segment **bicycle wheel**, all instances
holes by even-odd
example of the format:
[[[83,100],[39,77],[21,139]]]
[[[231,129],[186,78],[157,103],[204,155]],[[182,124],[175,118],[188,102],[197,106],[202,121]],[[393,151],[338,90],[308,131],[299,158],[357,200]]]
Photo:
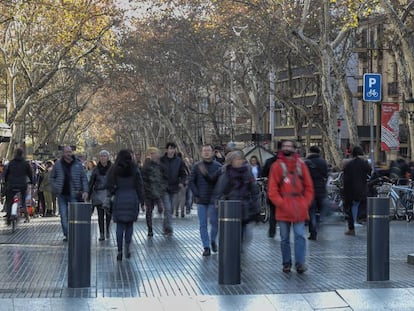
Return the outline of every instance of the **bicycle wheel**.
[[[394,219],[399,220],[405,218],[406,209],[401,200],[402,199],[399,199],[395,201],[394,200],[390,200],[392,201],[391,206],[393,207],[394,211]]]
[[[267,197],[265,193],[261,193],[260,202],[261,206],[260,215],[260,219],[262,223],[266,223],[269,219],[270,213],[270,209]]]

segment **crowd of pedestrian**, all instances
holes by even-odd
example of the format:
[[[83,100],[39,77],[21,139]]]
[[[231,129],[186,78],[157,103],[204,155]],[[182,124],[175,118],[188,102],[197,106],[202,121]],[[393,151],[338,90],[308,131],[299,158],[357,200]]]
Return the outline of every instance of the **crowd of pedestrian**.
[[[277,223],[280,231],[282,262],[282,271],[288,273],[294,267],[299,274],[307,271],[306,260],[306,224],[309,231],[308,241],[317,241],[321,223],[326,219],[330,204],[327,191],[329,167],[318,146],[311,146],[306,157],[302,158],[297,154],[294,140],[283,140],[278,143],[275,153],[262,164],[256,154],[247,158],[241,150],[230,150],[226,152],[222,148],[207,144],[201,146],[199,161],[180,155],[174,142],[166,143],[165,153],[155,147],[148,147],[143,158],[130,150],[120,150],[112,163],[110,153],[104,149],[99,152],[97,161],[89,160],[83,163],[75,156],[70,146],[64,146],[61,158],[43,162],[25,161],[23,148],[16,149],[14,157],[7,165],[0,165],[0,170],[3,182],[2,195],[5,199],[6,222],[9,223],[11,202],[15,193],[28,193],[28,184],[32,184],[37,193],[37,211],[43,216],[60,216],[63,241],[68,241],[68,205],[72,202],[91,202],[91,215],[97,210],[100,242],[109,239],[111,222],[116,223],[117,261],[125,257],[130,259],[133,228],[133,224],[138,218],[140,210],[144,210],[148,238],[154,237],[153,216],[155,210],[162,218],[162,233],[167,237],[173,236],[173,217],[186,217],[196,206],[202,255],[206,257],[218,251],[218,200],[240,200],[242,241],[246,239],[248,224],[256,220],[260,212],[259,191],[256,180],[265,178],[267,182],[267,194],[270,211],[268,238],[275,238]],[[359,216],[368,195],[367,177],[371,174],[371,166],[365,158],[361,147],[355,146],[351,153],[352,158],[345,160],[343,167],[343,200],[348,221],[348,227],[344,234],[355,236],[355,228],[360,226]],[[410,175],[414,176],[414,163],[406,163],[402,158],[391,163],[388,175],[404,185]],[[294,254],[292,261],[290,231],[293,230]],[[24,208],[26,222],[30,219],[28,211]]]

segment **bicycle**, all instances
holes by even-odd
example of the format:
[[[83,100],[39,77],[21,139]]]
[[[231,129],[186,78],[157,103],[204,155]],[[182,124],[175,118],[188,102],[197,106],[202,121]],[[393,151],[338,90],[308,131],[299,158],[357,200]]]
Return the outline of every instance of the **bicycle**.
[[[270,208],[268,199],[267,194],[267,180],[268,179],[266,177],[258,178],[256,179],[259,189],[259,197],[261,209],[260,207],[260,222],[265,223],[269,220],[270,216]]]
[[[411,187],[414,185],[400,185],[387,182],[378,188],[378,197],[388,197],[391,199],[390,210],[390,218],[397,220],[404,219],[409,223],[414,217],[414,211],[413,207],[414,199],[414,189]]]
[[[394,219],[405,219],[409,223],[413,218],[414,213],[413,212],[413,208],[414,196],[413,189],[409,186],[392,185],[390,193],[391,201],[391,205],[394,211]]]
[[[22,206],[21,193],[20,191],[14,194],[10,211],[10,222],[12,229],[12,233],[14,233],[16,229],[17,222],[20,216],[20,210]]]
[[[335,178],[332,178],[328,183],[327,190],[328,188],[328,198],[330,202],[331,206],[330,212],[339,215],[342,219],[346,219],[346,214],[344,210],[343,195],[343,172],[339,172]]]
[[[366,95],[368,98],[373,97],[377,97],[379,95],[377,91],[374,89],[370,89],[366,94]]]

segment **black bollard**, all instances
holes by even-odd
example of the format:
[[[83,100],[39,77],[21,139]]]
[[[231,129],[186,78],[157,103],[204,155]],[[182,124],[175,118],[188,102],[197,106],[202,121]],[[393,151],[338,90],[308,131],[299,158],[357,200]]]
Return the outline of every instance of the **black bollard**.
[[[69,219],[68,236],[68,288],[75,288],[90,287],[91,271],[91,203],[75,202],[71,202],[69,205],[68,215]]]
[[[237,200],[224,200],[219,202],[219,273],[218,280],[219,284],[228,285],[240,284],[241,280],[240,271],[241,234],[241,202]]]
[[[389,265],[390,261],[389,256],[389,231],[390,199],[383,197],[369,197],[367,203],[367,216],[368,220],[367,237],[367,281],[385,281],[389,280]]]

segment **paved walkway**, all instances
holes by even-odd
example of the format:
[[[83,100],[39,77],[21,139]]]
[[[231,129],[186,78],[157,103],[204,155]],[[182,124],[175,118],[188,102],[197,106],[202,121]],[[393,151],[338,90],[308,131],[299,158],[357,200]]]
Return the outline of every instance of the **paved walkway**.
[[[196,214],[174,220],[174,237],[164,237],[161,233],[161,219],[155,219],[155,236],[147,239],[145,222],[141,213],[139,221],[134,226],[132,259],[116,262],[116,246],[113,225],[110,239],[102,242],[97,241],[97,221],[94,215],[92,223],[92,248],[91,287],[79,289],[67,288],[67,262],[68,258],[67,243],[62,242],[59,217],[35,218],[28,224],[20,222],[15,233],[11,234],[10,229],[0,222],[0,262],[3,268],[0,272],[0,310],[25,310],[30,304],[30,310],[136,310],[140,308],[155,310],[174,310],[179,307],[191,310],[375,310],[414,310],[414,266],[406,264],[408,254],[414,252],[414,223],[392,221],[390,227],[390,281],[380,282],[366,282],[366,227],[358,228],[356,237],[344,236],[345,223],[333,220],[325,226],[319,240],[308,242],[307,262],[309,269],[303,276],[296,273],[285,274],[281,270],[280,237],[271,239],[266,236],[267,224],[251,225],[252,240],[244,246],[242,256],[242,279],[240,285],[219,285],[217,280],[218,270],[218,254],[202,258]]]

